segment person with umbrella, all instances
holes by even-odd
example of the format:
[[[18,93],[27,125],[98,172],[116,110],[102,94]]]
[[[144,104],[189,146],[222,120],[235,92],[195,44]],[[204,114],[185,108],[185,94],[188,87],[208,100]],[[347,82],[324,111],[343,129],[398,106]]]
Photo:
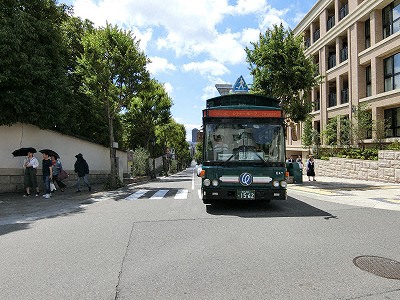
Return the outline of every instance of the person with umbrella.
[[[36,196],[39,196],[39,188],[37,182],[37,168],[39,167],[39,163],[38,160],[32,155],[37,151],[33,148],[28,150],[27,155],[24,161],[23,165],[25,169],[24,174],[24,184],[26,191],[24,195],[24,197],[30,196],[30,189],[31,187],[36,189]]]
[[[66,186],[67,185],[63,183],[59,177],[59,174],[62,169],[62,165],[60,160],[55,154],[51,155],[52,166],[53,182],[53,183],[56,182],[58,186],[61,190],[61,192],[64,192]]]

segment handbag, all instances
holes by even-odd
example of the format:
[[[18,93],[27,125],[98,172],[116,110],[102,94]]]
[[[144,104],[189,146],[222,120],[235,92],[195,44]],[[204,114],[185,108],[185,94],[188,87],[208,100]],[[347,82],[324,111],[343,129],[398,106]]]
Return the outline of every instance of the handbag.
[[[69,177],[68,173],[63,169],[60,169],[58,176],[59,179],[62,180],[63,180]]]
[[[56,187],[54,183],[52,182],[50,182],[50,191],[52,192],[56,190]]]

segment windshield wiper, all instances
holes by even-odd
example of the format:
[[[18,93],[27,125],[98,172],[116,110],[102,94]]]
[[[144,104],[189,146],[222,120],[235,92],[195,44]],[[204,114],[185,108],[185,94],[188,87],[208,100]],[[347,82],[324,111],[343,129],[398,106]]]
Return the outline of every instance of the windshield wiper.
[[[253,146],[248,146],[242,145],[235,149],[234,150],[232,156],[231,156],[225,161],[224,166],[233,158],[242,150],[244,151],[242,152],[250,151],[254,153],[264,164],[268,166],[268,160],[266,160],[258,154],[256,150],[255,150]]]

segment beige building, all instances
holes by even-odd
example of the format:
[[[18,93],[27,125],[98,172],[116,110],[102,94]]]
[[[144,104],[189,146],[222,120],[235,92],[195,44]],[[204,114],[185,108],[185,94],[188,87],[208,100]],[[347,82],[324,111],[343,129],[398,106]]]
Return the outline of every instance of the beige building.
[[[303,35],[306,48],[306,54],[312,57],[315,63],[319,65],[319,72],[324,78],[323,83],[314,89],[309,97],[314,104],[313,115],[313,128],[320,132],[325,129],[326,125],[331,118],[337,118],[343,116],[351,120],[359,103],[365,103],[371,111],[371,118],[375,121],[387,121],[389,126],[384,133],[384,142],[390,142],[400,138],[400,0],[319,0],[293,31],[297,35]],[[308,151],[301,146],[302,125],[298,124],[288,129],[287,140],[287,155],[302,154],[304,159]],[[372,143],[376,137],[376,132],[372,131],[365,142]]]

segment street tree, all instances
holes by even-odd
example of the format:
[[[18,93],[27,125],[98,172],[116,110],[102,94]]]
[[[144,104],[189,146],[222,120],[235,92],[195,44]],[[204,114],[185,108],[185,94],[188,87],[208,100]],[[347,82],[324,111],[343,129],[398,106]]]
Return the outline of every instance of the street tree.
[[[135,149],[138,147],[143,147],[152,153],[151,142],[155,137],[155,129],[158,125],[167,124],[171,114],[170,109],[172,105],[172,101],[165,89],[164,85],[152,78],[139,93],[135,97],[131,98],[127,106],[127,111],[122,115],[124,127],[124,143],[126,148]]]
[[[375,124],[372,118],[372,113],[370,109],[366,103],[359,103],[358,105],[353,107],[353,120],[351,128],[352,137],[357,146],[363,150],[364,150],[365,146],[364,140],[372,136],[372,131],[375,126]]]
[[[161,145],[164,153],[163,158],[163,165],[164,173],[167,174],[169,162],[169,158],[164,154],[167,154],[167,149],[174,149],[176,155],[180,166],[182,166],[187,163],[190,159],[190,155],[189,144],[186,140],[186,131],[184,125],[178,123],[171,118],[166,122],[156,127],[156,133],[157,143]]]
[[[308,149],[309,154],[311,152],[311,148],[313,144],[313,134],[312,121],[311,117],[307,117],[303,124],[302,144],[305,148],[309,148]]]
[[[61,27],[63,32],[65,45],[67,54],[67,72],[68,84],[71,94],[72,100],[65,109],[68,111],[68,122],[61,123],[57,126],[60,131],[67,134],[75,135],[89,139],[94,142],[105,146],[109,145],[108,121],[104,106],[102,103],[80,88],[84,83],[84,74],[77,73],[78,59],[84,54],[84,48],[82,42],[83,36],[89,32],[93,32],[95,28],[93,24],[90,20],[83,20],[77,17],[72,16],[71,10],[67,19],[63,22]]]
[[[82,38],[83,52],[82,56],[78,58],[77,73],[82,76],[83,83],[81,87],[82,91],[91,97],[95,101],[99,101],[105,109],[108,123],[110,156],[111,169],[110,180],[111,188],[115,188],[117,183],[116,176],[115,151],[113,145],[115,141],[114,126],[115,121],[119,118],[121,110],[126,107],[131,99],[134,98],[141,89],[141,85],[147,83],[149,76],[146,66],[148,60],[144,53],[139,49],[138,42],[131,32],[120,29],[107,23],[106,27],[87,32]]]
[[[255,93],[275,97],[281,100],[282,106],[286,116],[295,122],[305,121],[311,109],[311,103],[306,96],[321,80],[321,76],[315,76],[317,72],[317,65],[313,63],[312,59],[305,56],[302,36],[295,36],[291,30],[285,30],[282,24],[274,25],[273,29],[268,29],[264,34],[260,34],[258,42],[251,42],[252,49],[246,46],[247,61],[250,65],[249,68],[253,77],[252,91]]]
[[[54,129],[59,120],[66,118],[64,107],[69,103],[70,96],[67,84],[65,50],[62,33],[60,26],[66,15],[67,6],[63,5],[58,6],[54,0],[32,0],[28,1],[10,0],[1,1],[0,16],[0,102],[1,108],[0,125],[11,125],[18,122],[36,125],[41,128]]]

